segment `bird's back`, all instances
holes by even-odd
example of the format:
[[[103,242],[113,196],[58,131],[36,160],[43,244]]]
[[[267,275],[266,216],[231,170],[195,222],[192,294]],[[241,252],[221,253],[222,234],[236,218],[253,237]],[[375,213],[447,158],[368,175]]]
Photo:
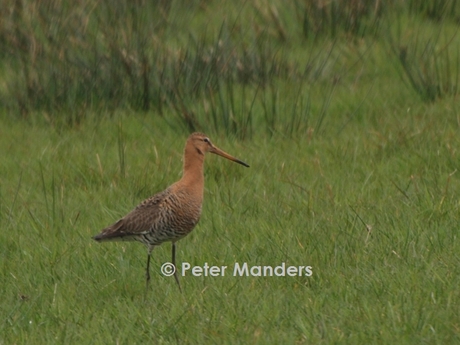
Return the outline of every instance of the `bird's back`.
[[[164,191],[157,194],[145,200],[124,217],[112,225],[106,228],[98,235],[93,238],[98,241],[139,241],[149,245],[158,245],[167,241],[175,241],[187,235],[195,226],[198,222],[201,214],[201,209],[202,197],[193,195],[187,188],[181,188],[180,185],[174,184]]]

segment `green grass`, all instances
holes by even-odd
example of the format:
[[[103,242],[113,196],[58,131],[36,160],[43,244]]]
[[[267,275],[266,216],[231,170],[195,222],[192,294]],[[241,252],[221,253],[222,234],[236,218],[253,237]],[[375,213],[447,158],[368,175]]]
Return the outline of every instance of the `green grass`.
[[[382,2],[378,0],[293,1],[288,4],[278,0],[224,2],[205,1],[141,3],[123,0],[117,2],[86,0],[70,4],[58,1],[47,4],[29,0],[19,3],[9,0],[0,15],[0,111],[6,111],[11,117],[31,119],[38,113],[45,113],[49,121],[78,125],[90,111],[119,111],[154,112],[163,116],[173,116],[191,131],[203,125],[203,117],[225,127],[227,132],[242,138],[250,137],[255,130],[245,116],[239,117],[238,110],[252,114],[251,108],[278,94],[278,82],[288,83],[295,97],[293,102],[297,112],[308,115],[310,106],[322,104],[324,111],[328,109],[330,83],[355,85],[363,67],[379,69],[381,65],[371,65],[375,51],[386,67],[393,65],[391,77],[401,79],[427,103],[458,95],[458,64],[459,60],[457,26],[460,3],[450,0],[441,5],[439,0],[411,0]],[[314,88],[321,89],[325,96],[320,101],[301,104],[300,100],[310,98]],[[285,114],[282,108],[272,107],[277,118]],[[194,111],[202,104],[206,110],[201,115]],[[299,128],[297,118],[290,122],[292,128]],[[251,95],[242,102],[246,92]]]
[[[178,261],[199,265],[229,266],[228,274],[236,262],[252,265],[311,265],[314,272],[311,277],[197,277],[190,275],[181,278],[183,292],[181,296],[173,279],[160,275],[160,264],[170,260],[170,245],[166,244],[154,251],[152,286],[145,296],[144,273],[146,249],[139,243],[97,244],[90,237],[128,211],[144,198],[166,187],[180,177],[182,150],[186,134],[176,132],[159,119],[118,116],[118,120],[87,121],[79,128],[56,131],[50,127],[3,121],[0,148],[4,154],[1,166],[1,303],[0,341],[5,344],[22,343],[318,343],[446,344],[458,342],[459,272],[460,243],[458,237],[460,181],[458,177],[459,117],[454,111],[425,109],[417,115],[374,118],[375,123],[354,120],[338,135],[333,131],[324,131],[323,135],[289,140],[277,135],[268,139],[263,133],[251,141],[238,142],[217,134],[212,135],[215,144],[249,163],[251,167],[247,169],[212,155],[206,159],[206,189],[202,219],[193,233],[178,243]],[[124,146],[124,167],[121,173],[119,140]]]
[[[72,7],[56,1],[50,8],[27,0],[10,12],[1,10],[0,51],[0,209],[0,344],[202,344],[456,344],[460,342],[460,241],[458,237],[460,206],[458,71],[457,2],[449,1],[441,8],[438,0],[390,2],[368,1],[361,11],[359,2],[333,1],[323,8],[300,0],[286,6],[276,1],[220,3],[208,0],[162,6],[154,20],[147,15],[153,9],[122,1],[116,4],[86,0]],[[225,277],[181,276],[182,295],[173,279],[160,274],[161,264],[170,261],[171,245],[166,243],[153,251],[151,288],[145,292],[146,247],[138,243],[96,243],[90,238],[132,209],[135,205],[181,178],[183,144],[192,130],[205,131],[217,146],[251,165],[249,169],[210,154],[205,161],[205,196],[202,217],[194,232],[177,243],[177,264],[228,266]],[[312,277],[233,277],[235,263],[253,266],[312,266]],[[344,21],[333,20],[342,12]]]

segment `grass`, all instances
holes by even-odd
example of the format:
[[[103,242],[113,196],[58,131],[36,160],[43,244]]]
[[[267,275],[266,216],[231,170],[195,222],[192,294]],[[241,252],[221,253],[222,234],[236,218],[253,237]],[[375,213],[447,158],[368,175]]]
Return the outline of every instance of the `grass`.
[[[211,1],[190,2],[188,7],[161,2],[155,21],[133,4],[122,2],[116,7],[102,0],[96,9],[91,1],[83,1],[72,7],[53,2],[52,11],[26,0],[21,7],[4,6],[0,47],[0,176],[0,344],[212,343],[275,344],[457,344],[460,339],[460,301],[459,180],[460,114],[458,104],[457,2],[449,1],[440,9],[438,1],[369,2],[332,2],[326,7],[299,1],[283,7],[277,1],[220,5]],[[178,264],[228,266],[225,277],[181,276],[182,295],[173,278],[161,275],[160,266],[170,260],[170,243],[153,251],[151,287],[146,294],[144,276],[147,249],[139,243],[96,243],[90,238],[143,200],[181,178],[183,144],[193,129],[207,133],[216,145],[251,165],[249,169],[210,154],[205,161],[205,198],[201,221],[190,235],[177,243]],[[312,277],[236,277],[232,275],[235,263],[253,266],[312,266]],[[47,27],[48,20],[61,12],[67,18]],[[28,51],[27,39],[35,40],[37,50]],[[341,22],[333,21],[341,12],[346,14]],[[81,18],[88,24],[82,33]]]
[[[459,265],[459,241],[457,232],[459,209],[457,191],[460,186],[458,175],[459,117],[452,111],[441,117],[426,108],[423,114],[403,117],[377,118],[375,124],[353,121],[338,135],[333,132],[307,139],[287,140],[277,135],[268,138],[262,134],[250,142],[237,142],[220,135],[212,136],[216,144],[249,163],[252,168],[247,169],[214,156],[207,157],[205,202],[201,221],[193,233],[178,243],[178,261],[198,265],[232,266],[237,262],[252,265],[312,265],[313,275],[308,277],[196,277],[189,275],[181,278],[184,294],[180,294],[173,279],[160,275],[160,265],[170,259],[170,244],[164,245],[154,252],[153,277],[150,291],[145,296],[144,275],[146,249],[138,243],[97,244],[89,238],[123,214],[144,198],[166,187],[180,176],[182,148],[186,135],[174,133],[165,122],[146,118],[142,120],[120,114],[117,121],[103,120],[97,125],[88,120],[81,128],[58,132],[49,127],[4,121],[1,126],[9,128],[0,141],[1,150],[8,153],[2,161],[0,252],[2,256],[1,343],[177,343],[408,343],[448,344],[458,341]],[[125,170],[120,169],[119,144],[122,127]]]
[[[300,99],[309,99],[312,88],[329,89],[325,84],[337,84],[355,77],[353,67],[367,65],[374,51],[384,50],[385,58],[393,62],[393,74],[404,79],[408,86],[428,102],[458,94],[458,60],[456,15],[458,4],[453,0],[440,7],[438,1],[389,1],[384,4],[377,0],[314,2],[295,1],[288,4],[266,0],[256,3],[238,1],[221,5],[211,1],[191,1],[186,4],[117,2],[117,6],[107,1],[85,0],[71,5],[59,1],[48,4],[29,1],[19,4],[11,0],[0,14],[1,21],[0,40],[0,109],[17,118],[33,118],[37,112],[46,113],[50,123],[64,122],[72,126],[84,121],[87,112],[129,110],[140,112],[152,111],[162,116],[173,114],[190,132],[202,126],[203,118],[194,111],[198,104],[206,103],[205,117],[224,127],[227,133],[246,139],[254,133],[253,122],[244,117],[239,118],[235,109],[246,92],[253,94],[246,101],[255,105],[266,102],[280,82],[288,82]],[[298,118],[292,115],[290,127],[297,128]],[[242,108],[251,113],[252,105],[245,104]],[[328,95],[322,99],[327,111]],[[308,114],[308,108],[297,112]]]

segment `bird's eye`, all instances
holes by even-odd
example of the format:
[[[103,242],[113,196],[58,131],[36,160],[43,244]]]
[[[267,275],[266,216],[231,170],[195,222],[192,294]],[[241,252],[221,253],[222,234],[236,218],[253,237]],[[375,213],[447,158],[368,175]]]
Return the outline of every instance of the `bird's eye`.
[[[203,141],[207,143],[210,143],[210,140],[208,138],[204,138]]]

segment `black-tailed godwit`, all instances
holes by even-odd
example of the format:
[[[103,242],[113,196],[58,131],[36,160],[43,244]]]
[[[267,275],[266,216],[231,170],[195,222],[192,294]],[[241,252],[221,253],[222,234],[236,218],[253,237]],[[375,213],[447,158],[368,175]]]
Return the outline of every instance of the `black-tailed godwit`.
[[[187,139],[184,152],[183,175],[181,179],[163,191],[145,200],[124,217],[112,225],[102,230],[100,234],[93,237],[97,242],[110,241],[139,241],[148,246],[148,254],[146,270],[146,281],[147,287],[150,279],[149,269],[151,254],[154,248],[164,242],[172,241],[172,263],[175,268],[175,258],[176,242],[190,233],[199,221],[202,208],[204,184],[203,164],[206,152],[213,153],[248,167],[249,165],[214,146],[206,135],[199,133],[193,133]],[[174,275],[176,282],[181,290],[176,268]]]

